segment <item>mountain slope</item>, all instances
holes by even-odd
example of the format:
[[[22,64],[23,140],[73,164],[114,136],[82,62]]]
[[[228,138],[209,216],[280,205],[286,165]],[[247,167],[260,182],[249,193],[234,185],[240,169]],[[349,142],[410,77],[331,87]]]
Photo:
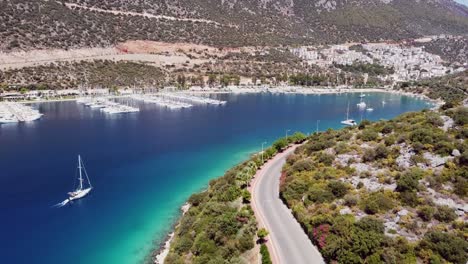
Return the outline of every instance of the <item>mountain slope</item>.
[[[366,41],[388,39],[396,39],[437,34],[468,34],[468,8],[449,0],[262,0],[235,1],[215,0],[141,0],[137,1],[121,0],[70,0],[34,2],[23,0],[6,0],[0,2],[0,37],[5,40],[0,45],[0,49],[6,50],[36,47],[40,48],[57,47],[66,48],[90,46],[105,46],[131,39],[143,39],[173,42],[180,41],[225,46],[334,43],[352,41]]]

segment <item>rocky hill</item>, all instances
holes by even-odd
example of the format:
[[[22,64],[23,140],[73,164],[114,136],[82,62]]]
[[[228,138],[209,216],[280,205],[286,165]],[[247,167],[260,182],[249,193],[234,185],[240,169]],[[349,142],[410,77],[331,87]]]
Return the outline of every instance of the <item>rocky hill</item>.
[[[189,42],[225,46],[338,43],[353,41],[367,41],[387,39],[398,39],[426,35],[443,34],[468,34],[468,8],[449,0],[318,0],[311,1],[301,0],[262,0],[240,1],[208,0],[142,0],[138,1],[118,0],[70,0],[48,1],[6,0],[0,2],[0,36],[3,40],[0,46],[1,50],[56,47],[61,48],[104,46],[131,39],[141,39],[174,42]]]
[[[468,109],[461,107],[439,112],[427,111],[405,114],[392,120],[371,123],[364,121],[357,127],[315,134],[289,158],[281,179],[280,194],[310,238],[319,249],[327,263],[466,263],[468,256],[466,234],[467,229],[468,153],[467,137]]]

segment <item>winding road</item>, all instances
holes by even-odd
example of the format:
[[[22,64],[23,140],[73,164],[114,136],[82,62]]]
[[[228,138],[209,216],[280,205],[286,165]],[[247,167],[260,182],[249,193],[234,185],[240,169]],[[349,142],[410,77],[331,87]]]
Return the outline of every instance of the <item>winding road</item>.
[[[325,263],[319,252],[309,239],[299,224],[293,216],[292,212],[286,206],[279,197],[279,183],[282,168],[286,161],[287,156],[293,152],[297,146],[293,146],[276,156],[265,164],[262,169],[258,171],[251,186],[252,198],[252,207],[261,227],[265,227],[270,233],[267,244],[274,264],[320,264]]]

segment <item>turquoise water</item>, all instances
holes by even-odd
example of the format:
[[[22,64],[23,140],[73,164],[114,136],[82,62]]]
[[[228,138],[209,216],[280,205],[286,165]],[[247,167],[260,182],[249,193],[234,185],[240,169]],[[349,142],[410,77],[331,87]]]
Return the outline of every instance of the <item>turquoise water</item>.
[[[285,135],[286,130],[308,133],[315,131],[318,118],[320,130],[342,127],[339,122],[344,119],[348,102],[350,102],[350,117],[357,119],[388,119],[404,112],[419,110],[429,106],[425,101],[403,96],[374,93],[364,99],[376,109],[370,113],[358,111],[356,104],[359,100],[358,94],[328,95],[276,95],[266,94],[244,95],[218,95],[214,96],[229,101],[225,106],[197,106],[179,111],[166,110],[155,105],[134,103],[142,108],[140,113],[108,117],[102,113],[71,102],[35,104],[45,115],[42,120],[29,124],[0,126],[0,184],[3,188],[0,194],[0,232],[1,236],[0,253],[4,263],[137,263],[144,261],[151,250],[161,242],[179,216],[179,208],[191,194],[206,187],[209,180],[223,175],[225,171],[261,148],[261,143],[266,141],[270,144],[277,138]],[[58,208],[51,207],[66,198],[66,193],[72,189],[78,153],[82,155],[94,188],[89,196],[69,206]]]

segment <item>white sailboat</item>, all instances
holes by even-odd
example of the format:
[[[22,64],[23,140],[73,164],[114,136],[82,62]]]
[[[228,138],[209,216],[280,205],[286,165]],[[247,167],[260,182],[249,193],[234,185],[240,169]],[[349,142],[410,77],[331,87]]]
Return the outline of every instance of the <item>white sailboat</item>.
[[[349,103],[348,101],[348,106],[347,111],[346,120],[342,121],[341,123],[345,125],[352,126],[353,126],[357,125],[356,121],[352,119],[349,119]]]
[[[361,99],[359,103],[357,104],[358,108],[363,109],[367,108],[366,107],[366,103],[362,100],[362,96]]]
[[[69,197],[68,200],[72,201],[78,199],[82,198],[85,196],[92,190],[92,186],[81,159],[80,155],[78,155],[78,166],[79,176],[78,181],[79,179],[79,185],[76,190],[68,193]],[[87,187],[85,187],[83,175],[83,171],[87,181]]]
[[[358,97],[363,98],[366,96],[366,95],[361,92],[360,96]]]
[[[374,107],[373,109],[370,105],[370,102],[369,105],[366,109],[367,112],[371,112],[374,111]]]

